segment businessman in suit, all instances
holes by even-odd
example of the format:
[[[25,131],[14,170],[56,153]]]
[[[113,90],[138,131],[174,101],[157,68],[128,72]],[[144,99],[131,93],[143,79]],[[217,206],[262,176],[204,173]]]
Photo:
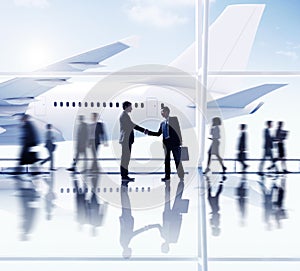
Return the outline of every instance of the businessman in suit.
[[[134,143],[134,129],[139,131],[143,133],[145,133],[146,130],[132,122],[131,118],[130,118],[129,114],[132,110],[132,105],[129,101],[125,101],[122,105],[123,109],[123,111],[119,119],[120,123],[120,136],[119,143],[121,144],[122,148],[121,162],[120,169],[122,180],[130,181],[134,181],[134,178],[130,178],[128,175],[128,167],[130,159],[131,153],[132,144]]]
[[[273,138],[270,133],[270,129],[272,128],[272,121],[267,121],[266,123],[266,127],[264,131],[264,146],[263,144],[264,150],[264,154],[261,160],[259,167],[259,175],[263,175],[263,171],[264,163],[267,158],[270,158],[271,162],[271,167],[270,165],[267,169],[269,170],[273,168],[277,171],[277,168],[275,162],[276,162],[273,156],[273,150],[272,152],[273,146]]]
[[[92,122],[89,126],[89,145],[91,149],[93,157],[93,163],[91,168],[92,170],[96,170],[98,169],[97,160],[97,151],[101,143],[104,143],[105,146],[107,146],[107,136],[105,130],[104,123],[98,121],[99,115],[98,113],[94,112],[93,112],[91,116]]]
[[[167,107],[163,107],[161,110],[161,116],[166,119],[161,123],[158,131],[156,132],[146,130],[146,134],[153,136],[158,136],[163,135],[163,144],[165,155],[165,177],[161,179],[164,183],[165,182],[170,180],[171,167],[170,169],[170,153],[172,152],[175,162],[178,176],[182,182],[184,179],[184,172],[183,167],[181,161],[181,151],[182,139],[181,132],[178,120],[178,118],[174,116],[173,117],[169,116],[171,110]]]
[[[242,164],[243,168],[243,170],[247,170],[246,169],[249,165],[248,166],[245,162],[246,158],[247,142],[246,128],[247,128],[246,124],[241,124],[240,127],[241,132],[240,137],[238,143],[238,161]]]

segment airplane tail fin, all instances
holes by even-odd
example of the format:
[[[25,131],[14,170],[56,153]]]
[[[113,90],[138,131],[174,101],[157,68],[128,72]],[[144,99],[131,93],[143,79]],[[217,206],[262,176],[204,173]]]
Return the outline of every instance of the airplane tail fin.
[[[220,72],[226,70],[242,70],[246,67],[250,53],[261,17],[265,7],[263,4],[247,4],[243,5],[229,5],[209,28],[208,70]],[[177,58],[169,65],[190,73],[195,71],[195,45],[194,43],[189,47]]]

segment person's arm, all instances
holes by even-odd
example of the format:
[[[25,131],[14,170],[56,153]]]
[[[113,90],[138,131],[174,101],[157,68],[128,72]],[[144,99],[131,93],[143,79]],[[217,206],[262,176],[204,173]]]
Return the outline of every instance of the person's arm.
[[[138,125],[136,125],[135,124],[134,129],[143,133],[145,132],[145,128],[142,127]]]
[[[160,136],[162,133],[162,124],[161,124],[158,131],[157,132],[151,131],[149,129],[148,134],[150,136]]]

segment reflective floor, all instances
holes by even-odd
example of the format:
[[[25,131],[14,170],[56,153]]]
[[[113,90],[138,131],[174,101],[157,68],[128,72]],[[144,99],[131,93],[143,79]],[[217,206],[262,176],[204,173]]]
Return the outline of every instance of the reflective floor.
[[[0,181],[0,220],[0,239],[2,245],[0,251],[0,267],[9,267],[13,264],[15,270],[21,270],[22,266],[18,266],[18,262],[27,263],[32,271],[38,268],[37,261],[47,261],[49,270],[56,264],[72,267],[73,271],[82,268],[83,262],[89,263],[92,271],[100,266],[116,268],[110,270],[148,270],[165,266],[174,270],[201,270],[201,262],[198,257],[202,253],[199,249],[201,240],[200,235],[202,224],[199,214],[201,208],[206,207],[208,270],[250,270],[264,268],[268,270],[280,270],[280,266],[290,266],[290,270],[300,270],[300,256],[298,232],[300,223],[299,174],[268,174],[261,176],[254,174],[236,174],[199,176],[197,171],[189,170],[184,182],[180,182],[175,173],[169,183],[160,182],[161,174],[135,174],[135,182],[122,182],[118,174],[106,174],[109,169],[103,170],[100,175],[90,172],[80,173],[68,172],[64,167],[52,172],[45,172],[37,175],[23,174],[17,176],[3,175]],[[201,194],[205,199],[205,206],[201,205],[200,200]],[[202,177],[204,189],[200,190],[199,182]]]

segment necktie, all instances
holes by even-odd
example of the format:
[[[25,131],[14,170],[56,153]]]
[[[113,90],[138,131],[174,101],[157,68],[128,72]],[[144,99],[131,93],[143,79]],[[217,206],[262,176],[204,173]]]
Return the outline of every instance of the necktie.
[[[169,132],[167,120],[164,122],[163,129],[163,136],[165,139],[169,138]]]

